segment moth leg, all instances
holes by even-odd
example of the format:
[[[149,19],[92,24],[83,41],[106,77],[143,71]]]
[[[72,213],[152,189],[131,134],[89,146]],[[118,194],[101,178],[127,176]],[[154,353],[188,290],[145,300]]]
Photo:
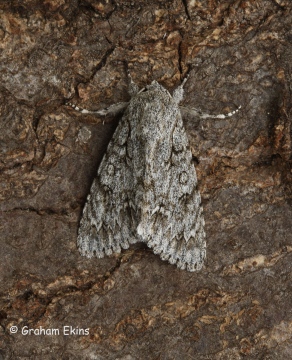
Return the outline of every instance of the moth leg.
[[[113,115],[114,116],[121,112],[128,106],[128,102],[122,102],[111,105],[108,107],[104,109],[93,111],[85,109],[80,108],[74,104],[69,102],[68,102],[64,105],[69,106],[83,114],[93,114],[101,116]]]
[[[203,119],[207,118],[220,119],[224,119],[232,116],[237,113],[240,110],[241,106],[241,104],[237,109],[233,111],[226,114],[222,114],[216,115],[205,113],[195,108],[188,108],[183,106],[179,106],[180,109],[183,114],[192,114],[199,117]],[[175,89],[172,96],[174,101],[178,104],[182,101],[184,94],[184,86],[186,82],[188,79],[189,75],[187,75],[184,79],[182,83]]]
[[[214,115],[202,112],[199,110],[195,108],[189,108],[181,106],[180,107],[181,112],[184,114],[191,114],[199,117],[203,119],[209,118],[218,119],[224,119],[232,116],[238,112],[240,110],[241,106],[241,104],[237,109],[233,111],[226,114],[224,114]]]

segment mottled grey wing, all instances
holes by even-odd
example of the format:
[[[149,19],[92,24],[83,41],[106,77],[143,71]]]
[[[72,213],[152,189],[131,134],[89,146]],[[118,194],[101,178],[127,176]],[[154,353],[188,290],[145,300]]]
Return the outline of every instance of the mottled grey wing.
[[[78,233],[77,244],[81,254],[90,257],[95,256],[103,258],[104,254],[109,255],[114,252],[120,252],[122,248],[127,249],[130,243],[138,241],[136,231],[138,214],[131,200],[133,189],[133,181],[134,175],[131,162],[127,155],[127,147],[130,128],[126,112],[119,124],[109,144],[106,152],[99,167],[97,176],[93,183],[84,208]]]
[[[205,235],[200,193],[197,187],[197,180],[191,152],[189,148],[187,136],[184,129],[180,112],[177,105],[171,98],[166,96],[161,92],[159,102],[153,101],[148,104],[149,109],[141,120],[140,126],[143,130],[139,136],[144,138],[139,140],[144,144],[144,153],[148,155],[145,158],[142,200],[137,205],[140,209],[140,217],[137,231],[139,235],[148,246],[164,260],[176,265],[180,268],[192,271],[198,270],[202,267],[206,253]]]

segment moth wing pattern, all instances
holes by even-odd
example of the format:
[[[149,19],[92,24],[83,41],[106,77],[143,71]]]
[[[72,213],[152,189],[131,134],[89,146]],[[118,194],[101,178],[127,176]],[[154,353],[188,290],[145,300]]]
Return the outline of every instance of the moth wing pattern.
[[[94,180],[84,208],[78,232],[77,245],[81,254],[88,257],[96,256],[100,258],[113,253],[119,253],[122,249],[127,249],[130,244],[139,241],[135,235],[136,214],[134,205],[129,197],[132,191],[132,180],[134,175],[131,171],[131,165],[126,156],[129,126],[127,117],[124,116],[116,129],[114,135],[109,144],[98,170],[97,176]]]
[[[142,241],[164,260],[168,260],[172,264],[176,264],[179,268],[193,271],[201,269],[206,255],[204,224],[200,195],[197,185],[197,177],[178,105],[182,93],[177,92],[178,96],[173,98],[165,88],[154,81],[144,89],[133,96],[110,142],[92,186],[84,208],[78,235],[78,245],[81,255],[102,257],[129,247],[129,244]]]

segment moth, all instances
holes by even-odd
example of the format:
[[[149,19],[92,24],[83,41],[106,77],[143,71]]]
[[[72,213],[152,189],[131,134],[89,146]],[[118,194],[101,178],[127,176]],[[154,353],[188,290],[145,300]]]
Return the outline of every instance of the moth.
[[[183,88],[186,80],[171,94],[155,80],[140,91],[131,79],[130,91],[132,95],[130,102],[112,106],[107,110],[96,111],[100,116],[126,108],[104,155],[93,183],[84,208],[78,232],[77,245],[81,254],[89,258],[95,256],[99,258],[119,252],[137,242],[143,242],[164,260],[188,271],[196,271],[202,268],[206,254],[206,246],[203,211],[196,173],[186,133],[184,128],[179,104],[183,97]],[[236,111],[225,115],[198,114],[202,117],[220,118],[233,115]],[[80,109],[69,103],[73,107],[83,113],[93,113],[90,111]]]

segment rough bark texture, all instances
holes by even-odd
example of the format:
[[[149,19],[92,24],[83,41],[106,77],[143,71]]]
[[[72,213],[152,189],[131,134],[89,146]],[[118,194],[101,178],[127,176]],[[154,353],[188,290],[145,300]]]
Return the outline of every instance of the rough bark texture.
[[[292,253],[291,166],[291,96],[292,20],[290,0],[128,1],[63,0],[23,1],[0,1],[0,104],[1,196],[0,311],[0,359],[207,359],[290,359],[292,351],[291,272]],[[77,114],[63,105],[68,99],[82,107],[97,109],[128,99],[125,62],[137,84],[143,86],[155,79],[170,90],[176,87],[188,70],[190,74],[187,84],[184,105],[215,114],[231,111],[241,104],[240,114],[228,119],[220,120],[184,118],[195,161],[203,201],[207,238],[207,259],[203,269],[195,274],[182,271],[161,260],[144,246],[135,246],[118,256],[89,260],[80,256],[76,248],[76,235],[81,211],[99,163],[119,118],[99,118]],[[25,326],[31,329],[60,329],[60,335],[22,335]],[[89,335],[63,335],[63,326],[89,328]],[[11,325],[19,327],[16,335],[10,332]]]

